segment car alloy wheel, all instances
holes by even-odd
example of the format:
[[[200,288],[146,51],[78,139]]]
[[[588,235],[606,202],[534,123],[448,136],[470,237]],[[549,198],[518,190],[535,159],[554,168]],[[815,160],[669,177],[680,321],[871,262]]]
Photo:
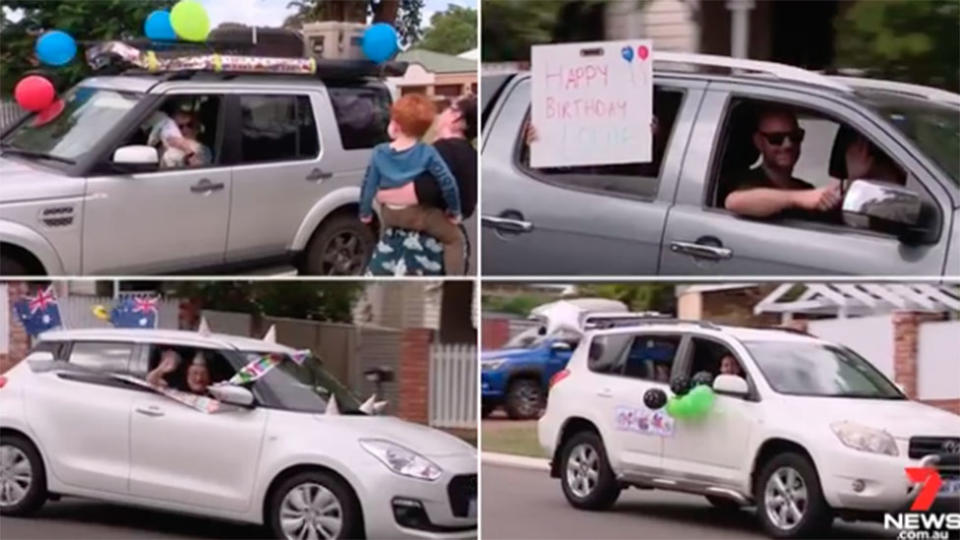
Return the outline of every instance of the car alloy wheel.
[[[777,469],[769,478],[765,486],[764,501],[765,511],[770,522],[779,529],[786,530],[793,529],[802,521],[808,505],[808,497],[807,488],[802,477],[798,471],[791,467],[784,466]]]
[[[11,507],[20,503],[27,494],[33,481],[33,471],[29,460],[25,453],[18,448],[10,445],[1,445],[0,450],[0,507]]]
[[[327,275],[352,275],[360,273],[366,261],[366,256],[363,240],[356,234],[351,231],[344,231],[332,237],[324,247],[322,254],[322,265]]]
[[[599,457],[597,451],[590,445],[583,443],[573,448],[569,455],[566,467],[566,480],[571,492],[578,497],[585,498],[589,496],[597,486],[599,475]]]
[[[341,503],[332,491],[321,485],[312,482],[297,485],[290,490],[283,499],[279,509],[280,515],[280,524],[286,538],[293,540],[310,539],[338,539],[344,524],[344,513]]]

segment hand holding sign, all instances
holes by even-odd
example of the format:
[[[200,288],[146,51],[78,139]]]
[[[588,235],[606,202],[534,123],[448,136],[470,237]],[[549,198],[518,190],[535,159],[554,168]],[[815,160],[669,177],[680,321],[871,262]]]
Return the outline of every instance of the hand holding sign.
[[[650,162],[652,153],[652,44],[648,41],[620,41],[533,46],[531,54],[532,64],[532,123],[538,128],[535,140],[529,137],[531,152],[530,164],[534,167],[560,167],[581,165]]]

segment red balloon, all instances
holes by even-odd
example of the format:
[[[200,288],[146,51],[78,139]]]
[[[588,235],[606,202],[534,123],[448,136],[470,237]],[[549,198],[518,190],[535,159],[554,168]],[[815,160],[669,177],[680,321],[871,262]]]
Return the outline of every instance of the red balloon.
[[[649,54],[649,50],[646,46],[642,45],[638,47],[637,53],[638,57],[642,60],[646,60]]]
[[[14,93],[16,102],[23,108],[30,111],[40,111],[45,109],[53,103],[55,96],[55,91],[52,83],[44,77],[37,75],[31,75],[22,79],[17,83]]]

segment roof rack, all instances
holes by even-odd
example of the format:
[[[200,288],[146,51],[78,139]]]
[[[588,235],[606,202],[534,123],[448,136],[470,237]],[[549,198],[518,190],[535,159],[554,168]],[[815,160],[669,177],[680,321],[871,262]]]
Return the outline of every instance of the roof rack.
[[[782,80],[801,82],[851,93],[850,86],[826,76],[806,69],[779,63],[766,61],[736,58],[723,56],[691,53],[683,53],[654,50],[653,55],[653,61],[659,62],[687,64],[710,67],[719,67],[763,73]]]
[[[591,329],[604,329],[659,324],[690,324],[711,330],[721,330],[719,326],[707,321],[691,319],[683,319],[662,315],[655,312],[641,312],[621,313],[589,313],[584,316],[581,325],[584,330]]]
[[[860,77],[829,75],[829,78],[856,88],[874,89],[918,97],[933,101],[948,103],[954,105],[960,105],[960,95],[946,90],[916,84]]]

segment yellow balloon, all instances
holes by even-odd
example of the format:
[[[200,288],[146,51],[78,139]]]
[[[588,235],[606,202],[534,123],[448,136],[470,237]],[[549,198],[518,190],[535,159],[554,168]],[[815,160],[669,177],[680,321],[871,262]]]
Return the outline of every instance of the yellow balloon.
[[[109,320],[109,313],[103,305],[95,305],[92,309],[94,316],[102,320]]]
[[[186,41],[199,42],[205,41],[210,29],[210,21],[205,9],[200,3],[194,0],[182,0],[172,7],[170,15],[171,25],[175,33],[182,39]]]

